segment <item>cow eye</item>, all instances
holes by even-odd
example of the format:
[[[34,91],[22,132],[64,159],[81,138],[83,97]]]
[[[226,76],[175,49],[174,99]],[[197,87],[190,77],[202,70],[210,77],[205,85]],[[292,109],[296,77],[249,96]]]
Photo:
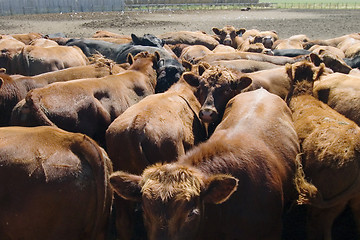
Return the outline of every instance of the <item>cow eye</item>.
[[[191,210],[188,214],[188,218],[190,218],[190,219],[200,215],[200,210],[197,208],[195,208]]]

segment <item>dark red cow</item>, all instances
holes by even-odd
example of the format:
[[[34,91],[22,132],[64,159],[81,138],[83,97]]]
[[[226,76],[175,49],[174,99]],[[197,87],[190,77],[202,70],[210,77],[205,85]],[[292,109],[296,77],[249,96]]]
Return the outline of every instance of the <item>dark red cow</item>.
[[[93,240],[106,240],[112,200],[112,190],[109,184],[109,176],[112,171],[111,163],[105,151],[101,148],[91,139],[83,134],[67,132],[57,128],[45,126],[31,128],[19,127],[6,127],[0,128],[0,197],[1,201],[0,208],[0,238],[8,240],[13,239]]]
[[[162,239],[178,240],[183,239],[205,239],[209,240],[228,239],[263,239],[276,240],[281,239],[282,225],[282,216],[285,202],[292,198],[295,190],[293,183],[293,176],[295,168],[295,159],[299,149],[298,139],[292,123],[291,112],[283,100],[263,89],[240,94],[229,101],[222,121],[208,141],[199,145],[185,155],[179,158],[177,162],[165,164],[156,164],[147,168],[141,176],[118,171],[111,176],[110,181],[117,194],[128,200],[137,201],[142,203],[145,224],[149,240]]]

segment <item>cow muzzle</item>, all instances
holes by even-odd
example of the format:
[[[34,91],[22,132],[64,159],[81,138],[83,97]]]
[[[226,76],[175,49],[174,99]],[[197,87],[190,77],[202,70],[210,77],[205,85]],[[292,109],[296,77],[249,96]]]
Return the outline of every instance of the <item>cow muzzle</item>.
[[[214,122],[217,118],[218,114],[216,110],[212,108],[204,108],[200,110],[199,115],[200,119],[205,123],[210,123]]]

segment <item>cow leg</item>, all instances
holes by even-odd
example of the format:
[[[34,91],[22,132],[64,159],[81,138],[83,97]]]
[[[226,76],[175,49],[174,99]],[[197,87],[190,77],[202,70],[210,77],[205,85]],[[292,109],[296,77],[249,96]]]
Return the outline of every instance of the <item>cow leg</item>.
[[[360,240],[360,196],[357,197],[352,199],[349,204],[353,214],[356,225],[357,233],[357,239],[359,239]]]
[[[345,209],[346,202],[344,202],[335,206],[331,208],[327,208],[323,209],[309,206],[307,212],[307,228],[308,240],[332,240],[332,226],[335,218],[339,216],[341,212]]]

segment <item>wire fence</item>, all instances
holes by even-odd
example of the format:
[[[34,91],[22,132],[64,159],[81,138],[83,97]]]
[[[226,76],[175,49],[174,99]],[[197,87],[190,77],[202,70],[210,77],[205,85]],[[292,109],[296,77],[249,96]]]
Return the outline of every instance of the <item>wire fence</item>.
[[[360,3],[346,3],[342,2],[336,3],[321,3],[316,2],[308,3],[259,3],[259,0],[58,0],[54,1],[44,0],[2,0],[0,3],[0,15],[32,14],[53,13],[79,12],[122,11],[146,11],[169,10],[174,10],[229,9],[238,9],[247,10],[250,8],[255,9],[270,8],[301,9],[360,9]]]

